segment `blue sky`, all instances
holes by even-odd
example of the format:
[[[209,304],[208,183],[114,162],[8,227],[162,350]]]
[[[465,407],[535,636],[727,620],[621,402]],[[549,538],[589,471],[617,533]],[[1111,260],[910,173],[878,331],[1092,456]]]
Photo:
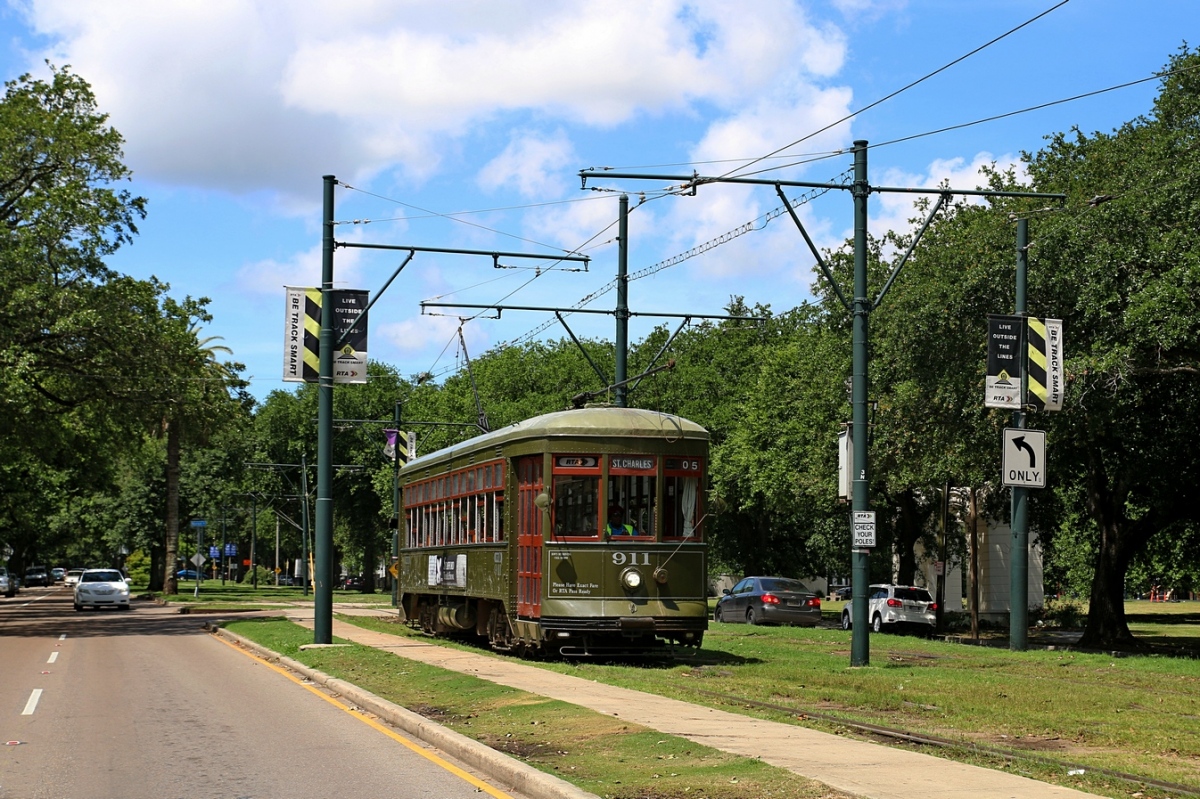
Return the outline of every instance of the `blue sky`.
[[[615,277],[617,193],[581,191],[578,170],[607,165],[633,172],[719,174],[832,126],[753,170],[784,179],[828,182],[851,167],[851,141],[886,142],[1151,77],[1186,40],[1200,41],[1200,3],[1195,0],[1072,0],[1056,8],[1059,0],[609,0],[344,0],[337,3],[263,0],[0,0],[0,75],[46,74],[46,58],[85,77],[122,135],[135,191],[150,200],[139,238],[110,262],[119,272],[169,281],[173,295],[209,296],[214,319],[205,331],[232,349],[258,397],[295,385],[282,382],[284,286],[319,284],[322,174],[337,175],[338,240],[424,247],[551,253],[578,250],[592,257],[588,272],[493,268],[491,258],[418,253],[371,312],[369,355],[409,375],[457,368],[459,315],[421,315],[420,300],[572,307]],[[869,179],[875,185],[976,187],[980,164],[1009,165],[1056,130],[1107,131],[1149,110],[1158,85],[1151,82],[997,121],[870,150]],[[720,314],[733,294],[783,311],[808,300],[814,262],[790,220],[783,218],[630,284],[629,305],[636,312]],[[589,186],[626,190],[631,197],[629,272],[633,274],[736,229],[781,205],[772,189],[705,185],[696,196],[663,195],[661,183],[596,179]],[[462,323],[471,357],[535,331],[552,316],[511,311]],[[403,256],[339,249],[334,268],[338,286],[377,291]],[[850,234],[849,194],[835,191],[798,209],[820,247],[837,246]],[[875,194],[870,200],[871,233],[906,225],[912,198]],[[838,121],[1048,10],[1044,17],[850,121]],[[577,335],[613,339],[611,316],[576,315],[568,320]],[[629,333],[635,341],[666,320],[636,316]],[[613,309],[612,291],[586,307]],[[559,339],[567,334],[557,323],[537,335]]]

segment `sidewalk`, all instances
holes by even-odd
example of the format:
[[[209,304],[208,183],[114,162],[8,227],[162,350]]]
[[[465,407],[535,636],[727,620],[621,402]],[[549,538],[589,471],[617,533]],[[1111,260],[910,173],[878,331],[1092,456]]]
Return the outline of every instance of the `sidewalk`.
[[[426,641],[373,632],[334,619],[333,635],[418,661],[587,708],[727,752],[757,759],[818,781],[840,791],[870,799],[1085,799],[1094,795],[1010,774],[777,722],[771,722],[543,670],[506,658],[496,658],[445,648]],[[289,619],[310,629],[314,623],[311,608],[296,608],[287,614]],[[394,615],[394,611],[339,608],[346,615]]]

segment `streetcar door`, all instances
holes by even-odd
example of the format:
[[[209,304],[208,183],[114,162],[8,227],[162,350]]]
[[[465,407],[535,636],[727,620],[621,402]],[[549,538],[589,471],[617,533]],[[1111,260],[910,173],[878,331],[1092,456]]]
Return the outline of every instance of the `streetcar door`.
[[[519,616],[529,618],[540,618],[543,569],[543,534],[542,525],[543,513],[536,503],[536,498],[543,490],[543,461],[541,455],[520,458],[517,463],[518,495],[517,610]]]

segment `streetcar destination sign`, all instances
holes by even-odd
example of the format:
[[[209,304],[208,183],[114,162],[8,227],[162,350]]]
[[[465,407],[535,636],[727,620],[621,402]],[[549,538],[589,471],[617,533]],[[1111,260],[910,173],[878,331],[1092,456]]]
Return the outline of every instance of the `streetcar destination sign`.
[[[876,546],[876,513],[872,511],[852,511],[852,547],[857,548],[872,548]]]

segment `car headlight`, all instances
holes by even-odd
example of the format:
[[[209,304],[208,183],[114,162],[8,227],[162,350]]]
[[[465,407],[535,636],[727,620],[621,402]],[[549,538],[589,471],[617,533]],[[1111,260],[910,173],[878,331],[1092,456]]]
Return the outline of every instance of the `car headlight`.
[[[634,568],[626,568],[621,575],[621,582],[627,590],[637,590],[642,584],[643,578],[639,571]]]

